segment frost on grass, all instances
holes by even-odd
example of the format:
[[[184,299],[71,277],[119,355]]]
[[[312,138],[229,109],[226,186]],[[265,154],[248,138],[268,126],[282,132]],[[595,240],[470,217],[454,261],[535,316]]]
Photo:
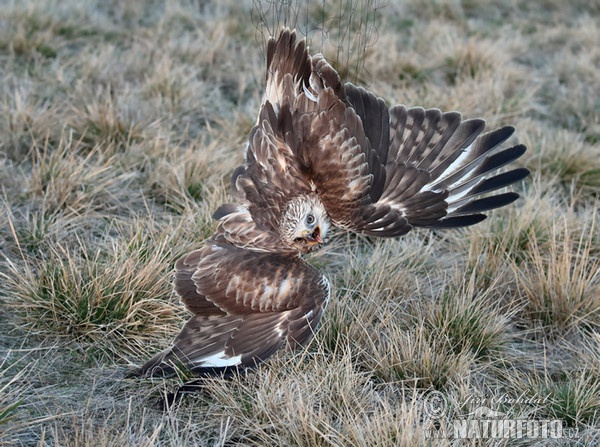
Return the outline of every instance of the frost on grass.
[[[598,7],[587,1],[379,2],[154,2],[24,1],[1,7],[0,13],[0,137],[0,444],[29,445],[430,445],[422,400],[432,390],[442,391],[455,411],[471,396],[531,397],[543,403],[500,408],[514,417],[558,418],[577,429],[587,444],[599,441],[600,315],[600,225],[597,220],[600,183],[598,52]],[[416,231],[397,241],[375,241],[338,231],[326,249],[311,256],[309,261],[329,274],[335,295],[308,350],[293,354],[282,352],[249,377],[207,381],[205,389],[162,413],[154,404],[184,380],[146,381],[123,379],[130,368],[166,346],[188,317],[171,293],[171,272],[174,261],[213,232],[212,211],[228,199],[229,174],[243,159],[243,147],[261,102],[265,38],[281,24],[298,25],[316,51],[324,51],[346,78],[368,86],[389,103],[460,110],[465,117],[485,117],[490,126],[515,124],[516,139],[530,147],[522,162],[533,174],[521,187],[522,199],[472,228],[445,232]]]

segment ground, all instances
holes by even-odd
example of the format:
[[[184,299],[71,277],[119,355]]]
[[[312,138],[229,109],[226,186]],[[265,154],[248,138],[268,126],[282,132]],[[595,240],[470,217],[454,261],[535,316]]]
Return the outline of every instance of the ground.
[[[590,445],[600,442],[600,224],[597,220],[600,188],[600,4],[596,1],[522,0],[369,2],[311,1],[133,1],[25,0],[1,3],[0,22],[0,444],[81,446],[246,445],[402,445]],[[330,277],[334,295],[315,338],[306,351],[278,354],[247,378],[209,380],[202,391],[169,408],[156,408],[160,397],[176,388],[186,377],[155,381],[125,378],[129,371],[169,344],[188,316],[171,291],[172,269],[178,257],[197,246],[216,228],[210,214],[229,197],[229,175],[242,160],[244,143],[257,114],[264,85],[264,41],[281,23],[296,25],[311,38],[311,49],[324,52],[348,80],[368,87],[388,102],[461,111],[465,117],[484,117],[491,128],[512,123],[517,129],[514,139],[530,148],[519,162],[533,174],[515,187],[523,197],[472,228],[448,231],[415,231],[398,240],[374,240],[338,231],[327,247],[307,259]],[[491,417],[504,420],[558,420],[564,428],[563,439],[496,439],[473,432],[455,432],[457,420]],[[479,439],[456,439],[470,433]]]

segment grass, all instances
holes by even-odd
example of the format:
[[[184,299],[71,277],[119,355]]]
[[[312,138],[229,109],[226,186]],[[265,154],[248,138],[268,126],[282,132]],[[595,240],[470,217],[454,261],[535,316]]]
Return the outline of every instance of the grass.
[[[458,439],[429,439],[432,427],[452,428],[451,416],[467,414],[473,396],[503,400],[494,409],[516,418],[559,419],[578,433],[577,438],[558,442],[522,439],[518,445],[592,445],[600,440],[600,234],[597,220],[600,182],[598,47],[600,10],[594,3],[557,1],[355,2],[352,9],[339,2],[200,2],[29,0],[6,3],[0,14],[0,110],[0,445],[76,446],[259,445],[363,445],[368,446],[462,445]],[[203,390],[162,411],[155,402],[181,384],[185,377],[153,381],[126,378],[127,372],[169,344],[188,316],[171,291],[173,262],[214,232],[213,210],[229,199],[229,176],[243,158],[243,147],[260,105],[264,78],[264,38],[282,23],[297,24],[311,41],[312,51],[323,51],[349,80],[358,80],[389,102],[459,110],[467,117],[483,116],[491,126],[515,124],[514,140],[530,147],[520,163],[533,173],[518,189],[523,198],[472,228],[453,231],[415,231],[398,240],[374,240],[337,231],[325,248],[307,259],[329,276],[334,294],[318,332],[306,351],[280,353],[248,377],[208,380]],[[425,403],[433,391],[440,391],[449,408],[444,417],[433,421]],[[513,440],[481,439],[468,445],[512,445]]]
[[[595,232],[593,226],[583,233],[578,240],[572,241],[569,227],[559,230],[553,227],[547,255],[539,248],[537,240],[533,239],[533,249],[528,260],[517,274],[521,292],[526,306],[524,310],[528,318],[539,321],[548,331],[567,331],[576,326],[598,332],[600,320],[600,262],[589,253],[593,242],[591,235]]]

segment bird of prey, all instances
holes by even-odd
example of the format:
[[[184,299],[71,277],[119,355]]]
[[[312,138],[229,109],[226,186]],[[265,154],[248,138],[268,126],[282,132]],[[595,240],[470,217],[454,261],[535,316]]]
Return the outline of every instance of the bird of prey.
[[[256,124],[249,134],[244,163],[232,174],[233,203],[221,205],[213,215],[219,221],[215,233],[198,249],[176,261],[174,289],[192,315],[170,347],[145,363],[138,372],[147,376],[168,376],[182,367],[198,375],[229,374],[255,367],[284,346],[304,346],[315,332],[331,294],[328,279],[300,256],[322,246],[332,226],[376,237],[399,237],[415,227],[442,228],[461,227],[478,223],[486,217],[483,212],[509,204],[519,197],[517,193],[497,191],[528,176],[529,171],[521,167],[498,173],[499,168],[518,159],[526,150],[525,146],[500,147],[515,131],[507,126],[484,134],[485,122],[480,119],[463,120],[460,113],[398,105],[388,108],[382,99],[363,88],[343,81],[322,54],[310,55],[305,41],[298,38],[295,31],[285,28],[267,43],[266,89]]]

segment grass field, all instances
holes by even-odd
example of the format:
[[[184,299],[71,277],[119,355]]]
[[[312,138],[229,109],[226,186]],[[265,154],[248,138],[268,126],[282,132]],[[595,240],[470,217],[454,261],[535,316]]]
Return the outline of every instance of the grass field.
[[[600,62],[600,3],[580,0],[391,1],[376,11],[365,1],[352,17],[334,1],[298,2],[298,24],[309,30],[319,25],[329,30],[334,46],[313,32],[313,52],[323,50],[347,77],[370,88],[389,102],[460,111],[467,117],[484,117],[490,126],[515,124],[517,140],[530,147],[520,163],[533,173],[518,189],[523,198],[473,228],[443,232],[415,231],[398,240],[372,240],[338,231],[328,246],[308,259],[329,275],[335,294],[316,337],[305,352],[281,352],[248,377],[210,380],[203,391],[162,412],[155,403],[185,380],[125,379],[127,372],[170,343],[188,315],[171,291],[171,272],[178,257],[199,245],[216,228],[210,214],[229,197],[229,175],[242,160],[244,142],[258,112],[264,81],[264,38],[282,18],[267,12],[270,2],[150,1],[4,0],[0,11],[0,445],[80,446],[270,445],[395,446],[444,445],[600,445]],[[452,421],[473,410],[477,401],[505,414],[504,419],[559,420],[576,436],[571,439],[427,439],[433,427],[452,430]],[[427,404],[436,391],[447,407],[435,426]]]

